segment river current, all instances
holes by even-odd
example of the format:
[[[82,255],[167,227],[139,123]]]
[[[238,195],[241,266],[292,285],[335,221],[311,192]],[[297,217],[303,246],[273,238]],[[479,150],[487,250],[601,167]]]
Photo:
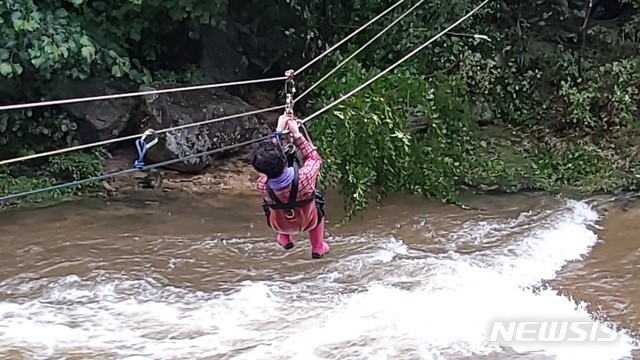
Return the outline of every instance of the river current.
[[[82,200],[39,209],[0,212],[0,359],[302,359],[453,359],[632,359],[636,353],[640,314],[639,210],[622,211],[607,205],[606,198],[579,201],[543,195],[467,196],[464,200],[478,210],[465,210],[413,196],[399,196],[386,200],[344,226],[337,226],[343,200],[329,194],[327,236],[332,251],[321,260],[312,260],[306,237],[296,237],[296,247],[288,252],[279,247],[264,222],[258,197],[230,192],[196,197],[154,191],[135,193],[121,200]],[[615,341],[549,342],[490,342],[491,325],[496,321],[588,321],[601,327],[611,323]]]

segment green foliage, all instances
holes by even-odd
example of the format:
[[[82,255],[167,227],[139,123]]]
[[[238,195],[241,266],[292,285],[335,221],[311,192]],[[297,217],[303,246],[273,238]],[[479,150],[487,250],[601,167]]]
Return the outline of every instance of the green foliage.
[[[40,177],[36,178],[24,176],[12,176],[4,173],[0,173],[0,195],[12,194],[29,191],[50,186],[54,184],[54,180],[49,178],[44,178]],[[51,191],[53,192],[36,194],[27,199],[30,201],[41,201],[45,199],[58,198],[62,195],[60,191]],[[1,208],[4,204],[0,203]]]
[[[348,217],[367,207],[373,189],[377,199],[398,191],[406,191],[419,193],[449,201],[456,201],[455,183],[471,166],[471,154],[474,147],[469,126],[469,108],[463,99],[466,86],[455,78],[440,76],[429,78],[401,69],[379,80],[358,94],[346,100],[321,119],[311,125],[310,130],[325,160],[322,182],[330,186],[338,185],[347,199]],[[345,75],[337,75],[325,83],[323,94],[315,101],[326,104],[372,76],[376,72],[365,70],[355,62],[344,68]]]
[[[11,113],[8,112],[0,113],[0,158],[6,158],[30,155],[36,152],[47,150],[47,146],[67,146],[76,144],[74,136],[77,129],[77,125],[67,117],[59,113],[48,111],[34,113],[32,110],[19,110]]]
[[[63,78],[80,79],[110,75],[117,78],[126,77],[136,82],[147,83],[153,81],[151,69],[155,60],[176,49],[167,49],[166,36],[182,26],[194,28],[199,24],[225,25],[220,18],[226,10],[226,0],[188,0],[177,2],[126,0],[116,2],[73,0],[36,1],[30,0],[6,0],[0,4],[0,103],[32,101],[40,97],[53,98],[50,84]],[[0,113],[0,159],[29,155],[34,153],[77,145],[77,126],[60,108],[39,108],[32,110],[19,110]],[[6,175],[0,182],[2,193],[28,189],[49,183],[95,176],[101,172],[102,152],[88,152],[29,162],[28,168],[20,167],[8,169],[13,175]],[[198,72],[191,70],[186,75],[163,71],[158,72],[159,79],[200,80]],[[43,180],[29,181],[22,174],[36,174]]]
[[[611,170],[611,164],[604,158],[595,152],[590,150],[582,145],[571,145],[561,151],[555,152],[547,147],[541,146],[537,146],[530,150],[528,156],[530,158],[533,170],[533,174],[541,183],[538,187],[548,190],[571,187],[584,188],[589,188],[591,184],[588,183],[595,177],[599,178],[607,176],[607,171]]]
[[[477,6],[479,2],[467,0],[453,2],[441,1],[425,1],[359,56],[360,61],[365,68],[374,67],[383,68],[398,60],[402,56],[440,31]],[[297,2],[289,0],[307,25],[303,30],[297,30],[298,36],[304,37],[311,52],[318,53],[351,33],[365,23],[397,2],[396,0],[373,1],[362,0],[337,2],[328,0],[311,2]],[[421,54],[408,62],[412,68],[427,71],[434,69],[444,70],[455,64],[457,57],[464,52],[465,48],[479,43],[448,36],[438,41],[438,45],[425,48]],[[370,26],[350,42],[360,45],[364,43],[407,10],[415,1],[397,7],[375,24]],[[500,7],[501,2],[492,2],[476,13],[473,18],[459,26],[456,31],[466,33],[476,31],[477,25]]]
[[[637,108],[640,103],[640,56],[604,64],[587,75],[586,79],[569,80],[563,81],[560,93],[567,105],[566,111],[568,115],[564,121],[580,129],[588,131],[618,131],[632,126],[640,113]]]
[[[625,152],[609,149],[606,140],[638,126],[639,82],[640,18],[627,8],[620,21],[605,23],[584,19],[592,10],[584,3],[568,7],[565,1],[541,0],[514,3],[495,2],[459,28],[457,34],[446,36],[403,65],[403,70],[386,76],[314,121],[312,130],[326,158],[326,182],[339,186],[348,198],[347,208],[349,217],[366,207],[370,191],[375,191],[378,198],[394,191],[409,191],[456,202],[456,184],[513,191],[528,189],[595,191],[634,185],[634,180],[617,169]],[[326,80],[313,103],[316,108],[346,93],[434,34],[476,4],[464,1],[453,4],[438,2],[426,4],[358,57],[358,64],[346,67],[332,80]],[[299,6],[303,14],[325,10],[334,23],[312,25],[307,39],[325,39],[309,43],[318,51],[354,29],[340,29],[339,24],[362,23],[391,4],[362,2],[340,3],[317,2]],[[519,126],[516,139],[486,139],[485,128],[476,125]],[[603,145],[559,138],[554,142],[540,142],[540,138],[581,134],[598,135]],[[416,117],[426,119],[427,126],[411,129]],[[467,36],[476,33],[490,35],[490,43]],[[557,146],[564,141],[573,142],[573,146]],[[640,0],[630,4],[640,10]],[[323,72],[339,61],[334,59]],[[366,35],[356,43],[365,43]]]
[[[9,79],[23,75],[27,77],[40,76],[46,79],[59,72],[65,76],[71,76],[86,77],[89,72],[89,65],[96,57],[96,47],[78,21],[70,17],[67,11],[62,7],[54,6],[43,11],[30,0],[6,0],[0,6],[0,28],[2,35],[0,42],[0,75]]]
[[[584,0],[537,0],[509,2],[493,1],[461,25],[379,80],[310,123],[310,129],[326,160],[321,182],[339,187],[346,196],[349,217],[366,207],[371,197],[378,199],[398,191],[418,193],[456,203],[459,185],[515,191],[532,188],[551,190],[570,188],[592,191],[635,185],[631,177],[620,174],[640,168],[640,161],[632,161],[630,135],[638,127],[640,116],[640,0],[624,0],[619,18],[607,22],[587,19],[599,11]],[[158,80],[173,82],[204,82],[203,73],[183,58],[186,38],[197,40],[201,23],[224,28],[229,18],[256,47],[260,35],[278,29],[288,36],[290,48],[274,39],[274,47],[284,47],[276,57],[314,57],[396,1],[250,1],[231,5],[225,0],[185,0],[174,2],[155,0],[88,1],[84,0],[5,0],[0,5],[0,102],[19,102],[52,97],[50,84],[62,78],[84,79],[108,76],[144,83]],[[311,94],[311,107],[319,108],[357,87],[478,5],[477,1],[463,0],[455,2],[427,1]],[[58,107],[0,113],[0,159],[77,144],[76,125]],[[0,181],[0,190],[5,191],[98,175],[103,154],[79,153],[29,164],[29,169],[13,168]],[[323,60],[324,66],[304,73],[306,85],[342,60],[343,53],[351,53],[414,3],[402,5],[350,41],[350,45]],[[611,148],[612,140],[627,144]],[[33,183],[23,174],[40,177]],[[489,42],[472,35],[487,35]]]
[[[64,182],[82,180],[101,175],[103,161],[107,155],[104,150],[100,149],[87,152],[69,153],[51,157],[37,167],[29,169],[36,175],[26,176],[21,174],[17,171],[6,171],[0,167],[0,196],[35,190],[47,187]],[[27,202],[37,202],[45,200],[57,199],[61,197],[79,194],[83,189],[90,190],[100,184],[96,183],[86,183],[82,185],[71,186],[35,195],[26,199]]]
[[[102,171],[102,163],[106,155],[103,150],[96,150],[90,153],[84,153],[80,152],[63,154],[59,156],[55,156],[48,159],[48,164],[45,175],[66,181],[75,181],[100,175]]]
[[[108,71],[115,77],[129,76],[132,80],[151,82],[150,73],[144,69],[138,59],[130,60],[129,55],[134,54],[145,60],[154,60],[166,50],[162,45],[162,37],[188,20],[195,24],[209,23],[222,24],[219,20],[226,7],[226,1],[191,0],[176,2],[129,0],[110,2],[103,1],[63,0],[35,3],[31,0],[6,0],[0,7],[0,64],[0,75],[9,79],[22,76],[30,80],[60,77],[85,78],[93,73]]]

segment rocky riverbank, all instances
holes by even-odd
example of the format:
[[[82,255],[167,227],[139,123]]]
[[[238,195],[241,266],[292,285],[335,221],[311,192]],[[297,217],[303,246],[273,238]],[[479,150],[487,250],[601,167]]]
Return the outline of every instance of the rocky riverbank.
[[[84,103],[65,105],[64,109],[78,126],[80,137],[84,143],[107,140],[142,133],[148,129],[160,130],[262,109],[281,105],[273,94],[263,90],[255,89],[244,96],[236,96],[219,89],[212,89],[160,94],[135,98],[127,98],[104,101],[98,104]],[[146,174],[141,172],[110,179],[102,183],[108,193],[116,193],[121,190],[145,187],[161,188],[167,191],[183,190],[191,193],[219,189],[252,189],[256,175],[247,160],[251,147],[241,147],[210,156],[199,157],[169,165],[161,169],[155,169]],[[158,163],[208,151],[246,141],[262,136],[272,130],[280,112],[265,112],[171,131],[158,135],[158,143],[148,150],[145,157],[145,164]],[[110,173],[132,168],[138,156],[133,140],[106,146],[109,156],[105,161],[103,172]],[[84,93],[97,91],[98,83],[69,83],[59,89],[65,96],[74,97]],[[123,88],[123,83],[107,83],[107,93],[115,93],[132,90]],[[175,84],[157,84],[152,87],[142,87],[140,91],[179,87]]]
[[[227,158],[213,162],[209,168],[198,174],[190,174],[168,169],[160,169],[152,171],[148,175],[144,173],[136,173],[130,176],[122,176],[103,182],[104,187],[109,194],[114,194],[120,191],[128,191],[148,187],[158,188],[164,191],[180,191],[192,194],[213,191],[251,191],[255,189],[255,181],[258,176],[249,163],[247,159],[250,149],[246,148]],[[125,151],[121,150],[113,154],[111,158],[106,160],[105,167],[107,172],[117,171],[130,168],[137,156],[134,151]],[[154,183],[148,185],[148,178]]]

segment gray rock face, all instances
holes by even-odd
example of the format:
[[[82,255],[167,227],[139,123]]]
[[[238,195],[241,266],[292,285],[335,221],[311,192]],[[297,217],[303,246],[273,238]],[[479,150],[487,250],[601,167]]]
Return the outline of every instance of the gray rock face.
[[[61,108],[74,117],[79,129],[80,140],[85,143],[107,140],[122,136],[129,125],[131,120],[131,110],[139,99],[133,98],[120,98],[116,99],[84,102],[61,105]],[[72,98],[123,93],[133,91],[129,88],[120,84],[97,79],[89,80],[59,82],[56,91],[60,98]]]
[[[157,130],[258,110],[237,97],[216,89],[208,90],[160,94],[141,98],[134,111],[134,122],[139,129],[141,133],[150,128]],[[146,154],[145,163],[150,164],[179,158],[239,143],[263,136],[268,133],[269,129],[260,115],[243,116],[235,118],[168,132],[159,135],[157,144],[149,149]],[[192,173],[198,173],[202,171],[209,165],[211,161],[236,152],[243,149],[236,148],[222,153],[218,153],[208,156],[196,157],[167,166],[166,168],[178,171]]]
[[[258,110],[241,99],[218,89],[212,89],[151,95],[62,105],[62,108],[75,119],[79,129],[81,142],[87,143],[111,139],[134,134],[141,134],[148,129],[158,130]],[[254,139],[269,133],[270,127],[279,114],[264,113],[235,118],[168,132],[158,135],[158,143],[147,151],[144,161],[146,165],[176,159]],[[78,97],[136,91],[125,84],[97,81],[65,82],[60,84],[57,91],[61,98]],[[169,165],[164,168],[187,173],[200,173],[214,160],[218,160],[232,154],[247,149],[238,148],[208,156],[196,157]],[[155,84],[153,88],[148,86],[141,86],[139,91],[168,88],[181,85]],[[112,149],[124,143],[118,142],[106,147]]]

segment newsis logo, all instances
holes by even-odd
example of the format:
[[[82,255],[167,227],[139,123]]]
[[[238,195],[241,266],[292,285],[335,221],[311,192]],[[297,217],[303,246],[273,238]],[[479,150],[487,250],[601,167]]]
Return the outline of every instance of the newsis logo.
[[[551,342],[555,343],[562,342],[615,342],[618,338],[618,334],[615,330],[610,328],[603,324],[592,321],[497,321],[492,323],[489,341],[494,342],[506,343],[525,342]]]

